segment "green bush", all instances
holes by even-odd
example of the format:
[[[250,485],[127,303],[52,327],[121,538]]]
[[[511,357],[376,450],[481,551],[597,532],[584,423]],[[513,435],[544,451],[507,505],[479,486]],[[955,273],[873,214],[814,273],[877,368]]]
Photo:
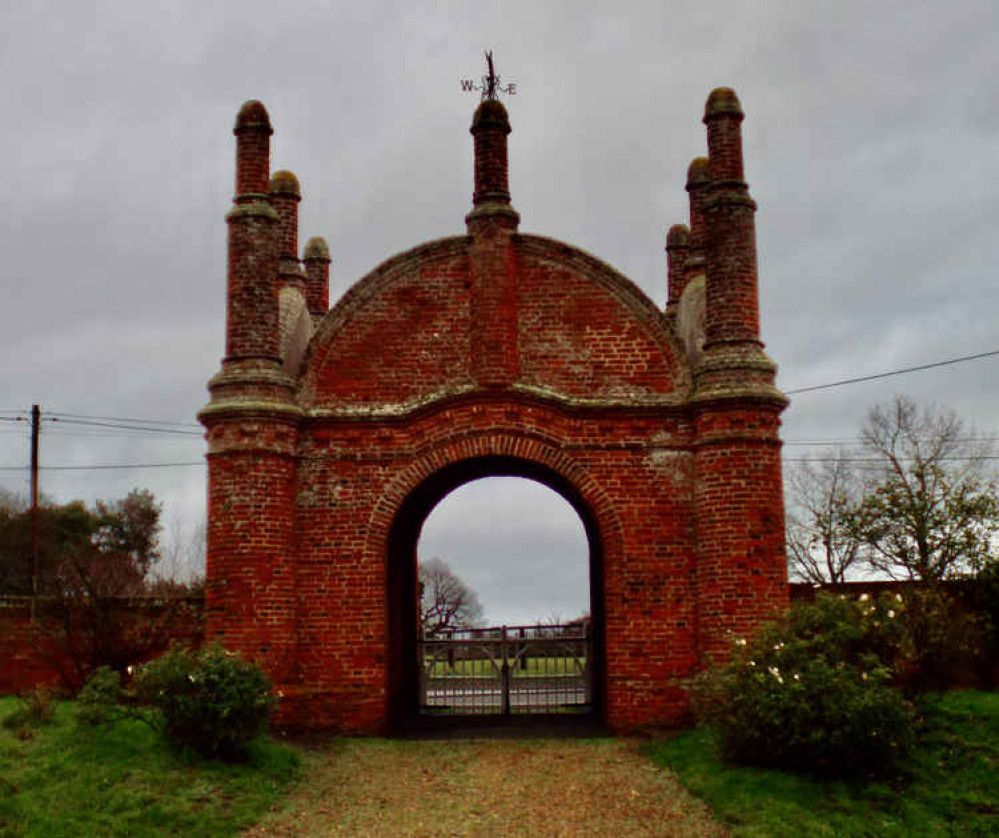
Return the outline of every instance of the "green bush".
[[[900,649],[904,631],[894,599],[856,601],[820,595],[814,604],[798,604],[779,622],[765,627],[752,639],[737,639],[731,664],[707,676],[696,691],[694,709],[719,726],[723,756],[733,761],[839,777],[860,773],[889,774],[897,759],[913,744],[914,714],[911,707],[891,685],[893,663]]]
[[[908,695],[916,695],[932,691],[941,691],[956,686],[978,686],[983,679],[981,671],[987,657],[986,620],[947,590],[935,585],[922,585],[905,592],[903,621],[905,634],[897,681]]]
[[[112,723],[121,717],[120,706],[121,678],[119,673],[107,666],[100,666],[92,672],[77,695],[76,706],[76,718],[80,724],[93,726]]]
[[[994,560],[982,568],[972,583],[968,600],[971,607],[979,618],[982,635],[983,653],[980,665],[983,686],[994,688],[998,686],[997,679],[999,672],[999,560]]]
[[[45,686],[37,686],[26,691],[18,696],[18,706],[16,710],[5,717],[2,723],[6,729],[17,731],[21,736],[26,736],[32,728],[36,728],[48,723],[54,714],[55,706],[51,689]]]
[[[140,702],[154,706],[162,712],[165,732],[169,741],[176,747],[192,749],[206,756],[226,760],[244,760],[249,743],[266,729],[267,721],[276,700],[270,693],[271,685],[260,668],[217,645],[212,645],[196,653],[184,648],[175,648],[139,668],[133,683],[135,695]]]

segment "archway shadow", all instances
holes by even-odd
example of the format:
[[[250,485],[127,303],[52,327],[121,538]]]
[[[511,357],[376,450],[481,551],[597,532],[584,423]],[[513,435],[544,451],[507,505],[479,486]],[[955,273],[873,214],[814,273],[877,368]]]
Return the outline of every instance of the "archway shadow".
[[[386,568],[388,645],[387,658],[390,732],[399,735],[472,735],[477,730],[494,732],[507,730],[558,732],[562,735],[591,733],[603,724],[606,683],[603,578],[603,546],[594,514],[577,489],[564,477],[546,466],[509,456],[486,456],[472,458],[448,465],[431,475],[409,494],[398,510],[389,533]],[[563,497],[574,509],[583,524],[589,548],[589,578],[592,643],[592,703],[590,712],[572,717],[540,714],[490,718],[464,716],[436,717],[421,715],[419,705],[417,573],[417,546],[423,526],[433,509],[452,491],[469,482],[488,477],[519,477],[532,480],[548,487]]]

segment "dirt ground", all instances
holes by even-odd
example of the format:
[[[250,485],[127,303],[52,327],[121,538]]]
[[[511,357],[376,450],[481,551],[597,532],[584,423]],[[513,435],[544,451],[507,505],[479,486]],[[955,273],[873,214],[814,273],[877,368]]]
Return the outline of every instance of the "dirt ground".
[[[504,740],[435,741],[341,740],[310,753],[300,785],[278,809],[246,836],[612,836],[721,836],[727,833],[713,821],[706,807],[687,793],[670,773],[658,768],[636,751],[636,744],[620,740]]]

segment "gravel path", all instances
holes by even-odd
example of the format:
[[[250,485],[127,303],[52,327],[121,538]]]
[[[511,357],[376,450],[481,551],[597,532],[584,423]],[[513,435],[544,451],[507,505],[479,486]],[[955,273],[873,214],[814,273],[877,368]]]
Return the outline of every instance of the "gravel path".
[[[300,785],[279,809],[246,835],[251,836],[609,836],[613,838],[636,836],[724,836],[724,830],[713,822],[705,806],[685,792],[673,776],[637,753],[634,745],[623,740],[537,740],[407,741],[342,739],[309,754]]]

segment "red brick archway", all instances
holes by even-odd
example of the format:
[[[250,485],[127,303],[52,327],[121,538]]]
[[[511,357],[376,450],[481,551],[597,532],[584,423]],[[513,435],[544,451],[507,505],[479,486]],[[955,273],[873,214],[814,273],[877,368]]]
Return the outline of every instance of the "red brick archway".
[[[603,718],[606,687],[603,579],[605,555],[610,552],[612,562],[621,558],[620,526],[607,499],[564,458],[548,447],[535,444],[518,446],[512,437],[476,439],[475,453],[470,455],[466,446],[452,445],[444,452],[434,452],[433,461],[442,453],[449,463],[423,479],[424,465],[408,471],[400,484],[408,486],[404,499],[391,510],[391,525],[386,533],[384,527],[373,524],[370,556],[387,556],[388,647],[387,651],[390,718],[398,728],[416,713],[416,631],[417,621],[415,588],[416,548],[422,526],[430,512],[453,490],[466,483],[485,477],[509,476],[526,478],[539,482],[561,495],[576,510],[586,532],[589,552],[590,609],[593,622],[594,710]],[[516,457],[508,452],[520,448]],[[410,487],[414,477],[420,481]],[[530,454],[543,455],[535,460]]]
[[[695,159],[688,171],[691,225],[669,229],[668,305],[661,311],[632,282],[578,248],[520,232],[507,181],[508,116],[500,103],[485,99],[474,116],[475,186],[465,235],[429,242],[390,258],[357,283],[327,312],[330,258],[325,241],[311,239],[298,259],[298,182],[290,172],[269,173],[270,120],[260,102],[248,102],[238,115],[236,197],[229,221],[226,357],[209,386],[212,401],[201,413],[209,444],[209,530],[206,607],[207,635],[264,663],[280,690],[283,722],[365,732],[384,731],[413,704],[406,652],[415,624],[415,539],[427,514],[448,490],[477,477],[511,473],[539,480],[569,499],[587,528],[599,631],[599,707],[611,728],[677,722],[687,714],[686,683],[707,660],[724,658],[735,636],[787,605],[778,418],[787,401],[774,386],[775,369],[759,339],[753,203],[743,180],[738,99],[721,88],[706,103],[709,157]]]

